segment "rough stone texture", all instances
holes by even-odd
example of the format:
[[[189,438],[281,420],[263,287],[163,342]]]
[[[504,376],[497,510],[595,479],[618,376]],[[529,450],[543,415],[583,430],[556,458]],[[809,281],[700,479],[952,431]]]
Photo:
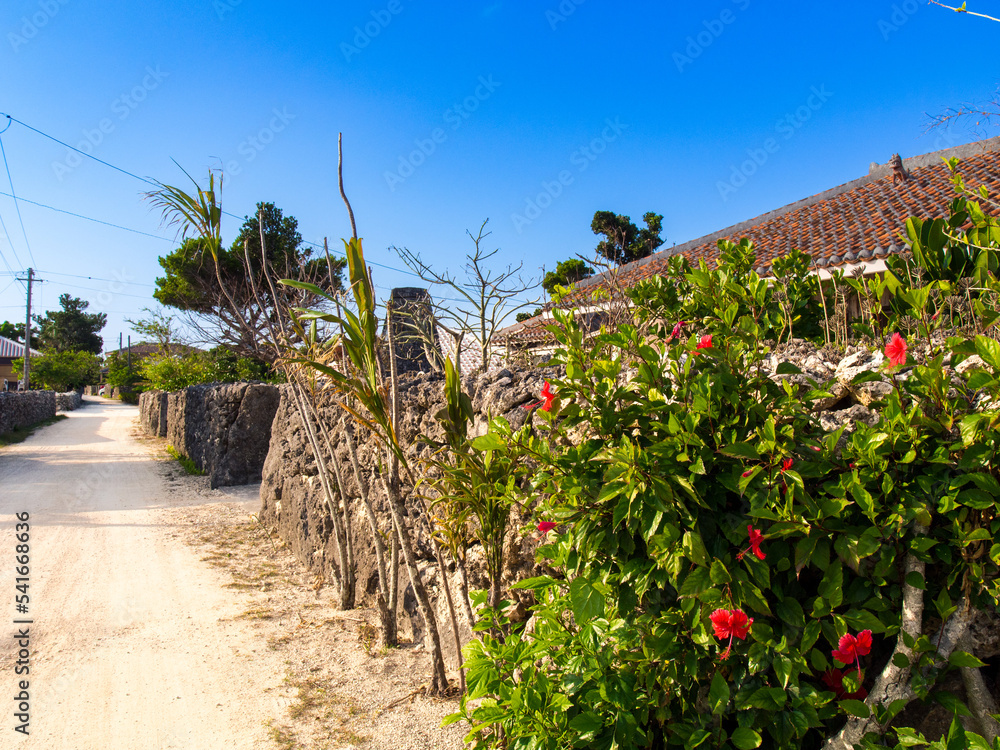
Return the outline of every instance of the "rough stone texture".
[[[57,411],[71,411],[79,408],[83,405],[82,394],[77,391],[71,391],[69,392],[56,394],[56,399]]]
[[[168,393],[157,390],[143,392],[139,397],[140,423],[146,434],[158,437],[166,437],[167,433],[168,413]]]
[[[330,518],[313,454],[289,389],[283,385],[263,473],[261,522],[274,528],[304,565],[332,581],[340,573]],[[354,546],[358,605],[373,605],[379,581],[371,531],[351,465],[339,407],[332,406],[320,411],[343,469]],[[554,374],[553,369],[515,375],[467,377],[464,385],[473,400],[476,416],[475,433],[485,432],[490,416],[504,416],[515,426],[521,426],[530,413],[522,406],[537,401],[545,378]],[[401,377],[399,434],[415,470],[419,472],[419,457],[429,448],[417,440],[420,436],[443,437],[433,415],[444,406],[443,375],[417,373]],[[359,461],[383,534],[388,535],[389,508],[375,468],[382,463],[382,449],[365,429],[348,426],[354,431]],[[525,519],[514,518],[507,536],[509,566],[502,575],[505,587],[535,570],[534,551],[540,540],[522,535],[520,528]],[[426,527],[421,524],[411,529],[421,570],[443,627],[448,620],[446,606]],[[411,631],[416,639],[423,629],[405,568],[400,560],[400,601],[410,616]],[[468,551],[470,586],[485,587],[485,570],[477,546]],[[403,486],[410,521],[422,518],[419,499]],[[462,615],[462,608],[456,604],[466,640],[469,635],[469,624]],[[449,570],[449,582],[457,598],[456,573]]]
[[[171,393],[152,391],[140,394],[139,401],[141,427],[148,434],[163,437],[180,453],[190,458],[198,468],[208,473],[211,488],[259,482],[270,442],[272,424],[279,400],[278,388],[272,385],[245,383],[193,386]]]
[[[206,415],[204,433],[203,469],[208,473],[211,488],[245,484],[260,480],[270,442],[271,428],[280,398],[278,389],[273,385],[243,383],[217,386],[204,394]]]
[[[5,434],[17,428],[27,427],[55,416],[56,412],[56,394],[51,391],[30,391],[26,392],[0,392],[0,434]]]

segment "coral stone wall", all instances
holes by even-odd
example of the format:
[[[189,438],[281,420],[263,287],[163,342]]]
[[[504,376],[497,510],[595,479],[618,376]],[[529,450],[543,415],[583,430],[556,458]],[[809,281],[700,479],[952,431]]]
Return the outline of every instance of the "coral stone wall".
[[[279,401],[278,388],[270,384],[244,383],[192,386],[176,392],[149,391],[139,396],[140,425],[147,434],[166,438],[178,452],[192,459],[196,466],[208,474],[211,488],[259,482],[270,442],[272,424]]]
[[[5,434],[17,428],[27,427],[55,416],[56,412],[56,393],[49,391],[29,391],[27,392],[6,392],[0,393],[0,434]]]

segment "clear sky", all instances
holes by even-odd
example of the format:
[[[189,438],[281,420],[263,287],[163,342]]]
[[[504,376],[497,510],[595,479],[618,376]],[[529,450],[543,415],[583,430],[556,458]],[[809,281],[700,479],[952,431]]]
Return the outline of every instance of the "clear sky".
[[[1,137],[18,203],[0,194],[0,320],[23,321],[25,290],[10,271],[41,270],[34,310],[55,309],[59,294],[69,292],[108,314],[106,349],[128,328],[122,319],[151,304],[159,257],[175,247],[175,235],[142,200],[144,182],[76,154],[20,122],[135,175],[181,185],[185,179],[173,160],[201,179],[211,167],[225,170],[224,210],[242,217],[267,200],[296,217],[305,240],[337,246],[351,232],[336,186],[336,136],[344,132],[346,185],[370,262],[401,269],[393,244],[421,252],[436,268],[457,270],[471,245],[464,232],[490,219],[490,245],[534,275],[597,244],[589,225],[596,209],[628,214],[638,223],[649,209],[663,214],[665,246],[684,242],[861,176],[896,152],[907,158],[983,137],[964,129],[927,132],[928,114],[996,92],[998,24],[953,13],[918,0],[787,3],[739,0],[680,3],[591,0],[444,3],[410,0],[278,3],[261,0],[5,0],[0,11],[0,111],[16,119]],[[380,292],[418,280],[377,265],[374,270]],[[125,231],[32,205],[29,200],[147,234]],[[238,219],[224,224],[226,244],[237,234]],[[11,193],[6,171],[1,171],[0,192]]]

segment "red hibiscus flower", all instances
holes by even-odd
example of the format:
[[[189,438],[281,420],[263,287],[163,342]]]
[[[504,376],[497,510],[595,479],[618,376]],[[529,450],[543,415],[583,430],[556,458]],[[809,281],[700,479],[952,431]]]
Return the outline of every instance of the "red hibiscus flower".
[[[540,405],[543,411],[550,411],[556,394],[552,393],[549,382],[545,380],[541,393],[543,399],[532,403],[522,405],[522,408],[531,409]]]
[[[538,523],[537,527],[539,531],[543,533],[547,533],[555,528],[558,524],[554,522],[544,521]]]
[[[674,339],[678,338],[681,334],[685,321],[678,321],[673,328],[670,339]]]
[[[896,366],[905,364],[906,360],[907,346],[905,339],[896,332],[891,338],[884,351],[886,356],[889,360],[891,366]]]
[[[839,641],[839,649],[831,651],[833,658],[842,664],[849,665],[853,663],[857,663],[859,679],[861,675],[860,657],[869,654],[873,643],[871,630],[863,630],[856,637],[848,633],[841,637]]]
[[[763,560],[766,558],[766,554],[761,550],[760,545],[764,539],[764,535],[760,530],[754,529],[752,525],[748,525],[748,532],[750,543],[750,547],[740,552],[737,556],[737,560],[742,560],[747,553],[752,551],[758,559]]]
[[[824,672],[821,678],[822,682],[836,695],[836,700],[854,699],[859,700],[864,700],[868,695],[867,690],[861,686],[857,692],[848,693],[843,684],[843,675],[840,669],[833,668]]]
[[[754,618],[749,618],[742,610],[736,609],[732,610],[716,609],[710,616],[716,637],[722,640],[728,639],[727,646],[721,657],[724,661],[731,653],[732,641],[734,637],[742,640],[746,639]]]
[[[701,338],[696,348],[696,350],[713,348],[712,334],[704,334]]]
[[[785,458],[782,464],[781,472],[784,473],[792,468],[794,462],[792,458]]]
[[[547,412],[551,410],[553,402],[556,396],[551,390],[549,382],[545,380],[541,393],[543,400],[542,410]]]

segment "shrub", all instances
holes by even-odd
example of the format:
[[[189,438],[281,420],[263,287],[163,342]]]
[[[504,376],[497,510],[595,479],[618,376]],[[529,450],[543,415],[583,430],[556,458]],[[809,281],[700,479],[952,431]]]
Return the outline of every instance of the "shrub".
[[[48,351],[41,356],[32,358],[30,365],[30,378],[32,386],[62,392],[76,389],[97,381],[100,376],[100,366],[98,358],[89,352],[62,352]],[[14,369],[18,378],[23,377],[23,358],[14,361]]]
[[[984,336],[952,338],[915,361],[897,341],[888,354],[907,363],[904,378],[896,365],[862,377],[891,383],[875,426],[825,433],[811,411],[813,400],[829,395],[822,383],[805,390],[763,372],[764,340],[819,319],[800,302],[810,292],[788,259],[784,301],[752,271],[752,246],[723,245],[727,262],[714,271],[703,267],[635,290],[637,324],[587,337],[570,313],[554,311],[559,346],[552,363],[564,366],[566,376],[552,381],[558,398],[515,434],[499,419],[478,443],[518,470],[505,484],[514,501],[536,504],[539,521],[558,524],[538,554],[552,573],[519,583],[536,598],[531,631],[505,620],[505,603],[490,609],[480,596],[480,637],[465,648],[469,692],[450,721],[469,720],[473,747],[632,747],[815,748],[844,727],[860,737],[884,726],[913,698],[933,698],[957,713],[966,709],[935,686],[949,668],[982,665],[976,657],[928,635],[927,620],[939,618],[938,633],[960,633],[976,611],[997,612],[1000,553],[1000,415],[1000,344]],[[894,290],[898,314],[932,339],[931,296],[902,286]],[[951,368],[975,353],[987,364],[958,375]],[[920,744],[910,731],[897,729],[900,744]],[[878,691],[879,701],[862,702],[866,690]],[[980,280],[994,294],[1000,287],[985,275]],[[884,747],[873,734],[863,746]],[[985,320],[995,320],[995,310],[981,309]],[[777,374],[801,374],[785,364]]]

